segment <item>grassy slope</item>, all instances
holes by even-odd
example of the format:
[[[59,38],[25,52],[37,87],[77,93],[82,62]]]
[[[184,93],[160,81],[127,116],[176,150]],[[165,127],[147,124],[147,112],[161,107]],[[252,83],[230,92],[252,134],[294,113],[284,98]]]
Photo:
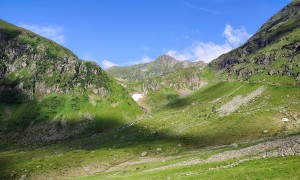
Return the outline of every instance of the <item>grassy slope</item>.
[[[264,159],[255,160],[242,163],[237,166],[230,168],[214,170],[209,170],[209,168],[213,168],[224,165],[227,165],[231,163],[230,161],[218,163],[201,164],[197,165],[193,165],[186,167],[173,168],[171,169],[158,172],[143,172],[144,168],[141,166],[137,167],[136,170],[126,170],[122,172],[118,172],[123,175],[116,175],[116,172],[110,173],[105,173],[101,175],[94,176],[86,178],[77,178],[80,179],[145,179],[209,179],[296,179],[299,177],[300,171],[298,167],[300,164],[300,156],[294,157],[280,157]],[[148,166],[147,164],[143,167]]]
[[[279,109],[284,108],[296,114],[299,113],[297,108],[293,104],[298,104],[299,100],[299,91],[297,87],[288,87],[266,86],[267,90],[262,95],[246,106],[241,107],[238,111],[221,118],[215,113],[214,108],[217,109],[223,104],[227,102],[237,95],[243,94],[247,94],[261,86],[260,84],[226,83],[219,83],[200,91],[199,91],[186,98],[177,101],[167,106],[164,111],[160,111],[151,122],[153,122],[150,127],[154,129],[158,129],[162,132],[166,132],[169,134],[186,136],[190,138],[194,137],[196,139],[200,146],[216,144],[224,144],[232,143],[238,139],[241,140],[254,139],[263,136],[262,132],[265,128],[269,130],[269,136],[282,130],[283,126],[280,122],[281,118],[286,115],[279,112]],[[224,97],[216,103],[211,103],[212,101],[229,93],[234,91],[234,93],[228,97]],[[243,87],[235,92],[234,90],[242,86]],[[225,135],[226,139],[223,138]]]
[[[227,116],[220,118],[215,111],[222,105],[229,101],[237,95],[246,95],[261,86],[263,84],[259,84],[236,82],[214,82],[201,89],[185,98],[181,98],[162,109],[151,118],[146,119],[127,128],[117,131],[111,131],[83,139],[74,140],[69,142],[62,142],[51,146],[29,149],[23,147],[24,152],[20,152],[19,148],[13,149],[10,148],[2,149],[0,159],[2,166],[0,166],[0,174],[7,177],[12,171],[18,171],[18,175],[27,174],[31,177],[38,177],[48,175],[54,177],[81,176],[95,173],[96,169],[101,170],[126,161],[138,158],[143,151],[147,151],[149,157],[162,157],[172,155],[184,155],[186,151],[195,150],[202,152],[201,147],[215,145],[229,144],[258,139],[264,137],[285,135],[291,133],[299,132],[299,126],[288,126],[294,122],[293,117],[299,113],[300,94],[298,87],[286,86],[263,85],[266,88],[265,92],[247,105],[243,106],[235,112]],[[165,178],[169,174],[182,174],[192,171],[196,169],[205,169],[216,166],[216,164],[210,164],[206,165],[199,165],[162,172],[156,173],[146,173],[150,177]],[[246,169],[257,164],[264,164],[270,162],[272,167],[281,169],[281,167],[276,167],[276,162],[295,162],[294,158],[283,159],[260,160],[247,162],[238,167],[238,171],[243,172],[243,165]],[[133,172],[131,171],[125,176],[112,176],[120,178],[123,177],[129,179],[142,177],[142,173],[138,170]],[[228,178],[233,176],[233,170],[221,170],[215,176],[216,178],[228,173]],[[96,176],[95,178],[106,178],[111,177],[111,173],[104,173]],[[158,163],[146,163],[145,167],[153,167],[162,165]],[[292,121],[285,125],[281,120],[285,116]],[[290,175],[294,177],[298,172],[295,168]],[[203,176],[209,178],[211,172],[205,172]],[[88,167],[95,170],[87,172],[83,168]],[[158,147],[164,151],[160,153],[155,152]],[[273,177],[273,171],[265,176],[268,177]],[[211,102],[221,97],[221,98],[216,104]],[[203,152],[204,153],[217,153],[217,151]],[[164,164],[173,163],[173,161],[169,161]],[[268,133],[263,133],[264,130],[268,130]]]

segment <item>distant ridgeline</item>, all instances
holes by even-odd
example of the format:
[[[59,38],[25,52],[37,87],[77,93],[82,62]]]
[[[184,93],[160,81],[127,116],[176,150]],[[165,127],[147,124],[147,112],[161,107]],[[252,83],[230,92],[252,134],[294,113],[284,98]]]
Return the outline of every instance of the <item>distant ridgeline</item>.
[[[154,61],[148,63],[140,64],[135,65],[126,67],[113,67],[106,70],[109,74],[116,78],[131,94],[143,94],[143,103],[139,102],[140,105],[149,110],[154,110],[161,107],[165,105],[171,101],[181,96],[184,96],[201,87],[207,83],[207,79],[203,79],[203,70],[206,65],[203,61],[191,62],[187,60],[183,61],[179,61],[172,57],[167,55],[161,55]]]
[[[155,61],[147,63],[134,65],[133,66],[121,67],[115,66],[106,70],[109,74],[116,78],[126,80],[129,82],[136,82],[148,79],[154,77],[163,76],[168,74],[169,73],[177,71],[185,68],[194,67],[203,67],[205,63],[203,61],[191,62],[187,60],[183,61],[176,60],[176,59],[170,56],[166,55],[160,55]]]

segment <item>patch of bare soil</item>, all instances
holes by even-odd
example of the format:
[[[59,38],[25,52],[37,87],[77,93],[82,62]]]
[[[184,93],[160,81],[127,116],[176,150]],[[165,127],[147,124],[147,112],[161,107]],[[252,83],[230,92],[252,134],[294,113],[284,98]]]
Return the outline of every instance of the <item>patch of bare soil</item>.
[[[248,96],[243,97],[240,95],[237,96],[233,98],[233,99],[222,106],[217,110],[221,118],[222,117],[228,115],[235,111],[240,107],[248,103],[252,100],[258,96],[259,96],[264,92],[265,88],[263,86],[261,87],[247,95]]]

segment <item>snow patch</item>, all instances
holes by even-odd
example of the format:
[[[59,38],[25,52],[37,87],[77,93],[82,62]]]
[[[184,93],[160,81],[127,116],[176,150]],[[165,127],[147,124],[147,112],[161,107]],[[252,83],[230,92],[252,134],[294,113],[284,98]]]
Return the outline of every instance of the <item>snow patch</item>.
[[[135,101],[137,101],[145,95],[143,94],[133,94],[132,97]]]
[[[282,120],[280,121],[284,122],[288,122],[290,120],[287,118],[282,118]]]

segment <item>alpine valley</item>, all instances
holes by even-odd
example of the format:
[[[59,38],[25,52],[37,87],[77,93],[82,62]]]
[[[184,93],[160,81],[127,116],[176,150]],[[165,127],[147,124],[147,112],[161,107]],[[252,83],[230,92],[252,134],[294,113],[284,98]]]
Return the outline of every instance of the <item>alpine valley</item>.
[[[105,71],[94,62],[81,60],[71,51],[53,41],[0,19],[0,179],[186,179],[298,179],[300,174],[300,13],[300,0],[294,0],[271,18],[243,45],[207,63],[200,61],[192,62],[188,60],[181,61],[167,55],[162,55],[152,62],[124,67],[113,66]]]

